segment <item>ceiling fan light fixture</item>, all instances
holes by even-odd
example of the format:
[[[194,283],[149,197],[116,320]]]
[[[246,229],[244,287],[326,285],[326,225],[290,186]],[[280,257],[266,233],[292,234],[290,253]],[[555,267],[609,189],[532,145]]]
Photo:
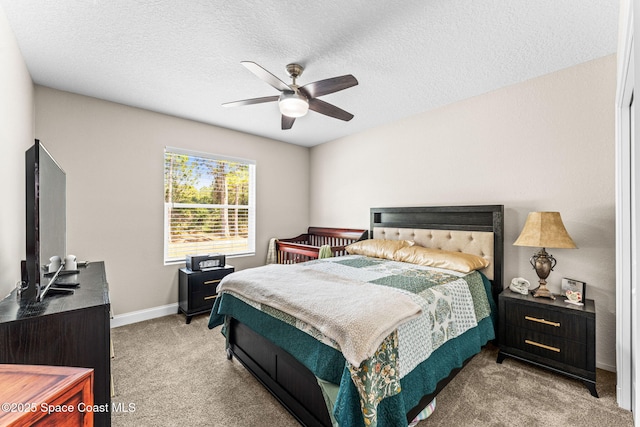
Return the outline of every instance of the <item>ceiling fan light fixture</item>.
[[[353,75],[346,75],[320,80],[300,86],[296,84],[297,79],[302,73],[304,69],[301,65],[293,63],[286,66],[287,72],[292,79],[292,84],[285,83],[277,77],[253,61],[242,61],[241,64],[259,78],[280,92],[280,95],[276,95],[242,100],[223,104],[224,107],[258,104],[277,101],[281,115],[281,130],[291,129],[296,119],[305,115],[310,109],[317,113],[340,120],[347,121],[351,120],[354,115],[320,99],[318,97],[340,91],[359,84],[357,80]]]
[[[304,96],[297,92],[291,92],[289,93],[282,93],[279,99],[279,108],[282,115],[289,117],[296,118],[301,117],[307,114],[309,107],[308,101]]]

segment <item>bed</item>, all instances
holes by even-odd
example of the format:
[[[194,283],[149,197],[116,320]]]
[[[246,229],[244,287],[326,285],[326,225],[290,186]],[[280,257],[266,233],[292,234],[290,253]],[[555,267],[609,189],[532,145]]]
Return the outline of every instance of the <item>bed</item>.
[[[414,242],[416,246],[468,253],[486,259],[486,264],[479,271],[463,275],[463,280],[481,280],[491,312],[480,319],[476,313],[477,323],[456,336],[430,349],[429,357],[406,362],[406,355],[412,351],[397,345],[406,342],[407,329],[423,331],[410,325],[420,324],[417,317],[406,317],[403,324],[386,337],[378,347],[374,356],[357,365],[361,359],[346,350],[352,347],[342,342],[337,346],[323,333],[303,322],[300,328],[297,320],[277,309],[264,311],[265,306],[253,303],[240,294],[224,293],[217,299],[211,314],[209,328],[222,324],[227,341],[227,356],[239,360],[280,402],[301,424],[309,426],[330,426],[339,424],[343,426],[376,425],[380,426],[407,425],[427,408],[437,394],[487,342],[495,337],[495,303],[503,285],[503,205],[477,206],[381,208],[372,208],[370,212],[370,241]],[[369,270],[359,270],[357,274],[378,274],[382,268],[394,272],[402,262],[391,261],[391,267],[382,266],[388,261],[360,254],[353,254],[344,257],[312,261],[291,266],[276,265],[271,268],[303,268],[307,270],[319,268],[319,264],[327,264],[333,272],[349,267],[366,265]],[[331,284],[319,285],[308,275],[303,280],[308,288],[331,292]],[[385,386],[379,388],[371,406],[367,406],[366,398],[372,383]],[[247,273],[267,278],[284,272],[264,270],[260,267]],[[390,366],[394,377],[379,379],[378,366]],[[397,373],[402,365],[377,363],[384,360],[409,364],[402,376]],[[397,300],[415,299],[415,294]],[[396,388],[388,391],[385,381]]]

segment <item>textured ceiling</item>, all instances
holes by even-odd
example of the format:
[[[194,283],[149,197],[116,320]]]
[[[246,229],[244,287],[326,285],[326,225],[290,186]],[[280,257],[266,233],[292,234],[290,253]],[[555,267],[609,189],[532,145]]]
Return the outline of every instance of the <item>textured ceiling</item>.
[[[619,0],[408,0],[403,2],[324,0],[309,2],[274,0],[225,1],[219,0],[0,0],[35,84],[138,107],[309,147],[616,52]],[[239,63],[253,60],[289,84],[284,65],[296,61],[307,68],[298,80],[299,85],[344,74],[354,74],[360,85],[321,98],[355,115],[348,123],[312,112],[297,120],[291,130],[280,130],[280,117],[276,102],[224,109],[223,102],[279,94],[276,90],[252,74]]]

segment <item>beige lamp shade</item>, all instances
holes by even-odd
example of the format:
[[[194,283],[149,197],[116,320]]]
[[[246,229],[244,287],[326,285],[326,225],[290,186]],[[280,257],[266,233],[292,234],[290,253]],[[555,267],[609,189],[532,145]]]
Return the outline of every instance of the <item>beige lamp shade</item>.
[[[575,248],[577,247],[565,228],[559,212],[532,212],[528,214],[527,219],[520,235],[514,243],[517,246],[551,248]]]

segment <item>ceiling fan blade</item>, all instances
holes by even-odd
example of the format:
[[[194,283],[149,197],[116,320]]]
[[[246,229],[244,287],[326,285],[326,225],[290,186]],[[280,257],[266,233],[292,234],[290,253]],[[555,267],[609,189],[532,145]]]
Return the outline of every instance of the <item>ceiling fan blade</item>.
[[[337,77],[321,80],[304,85],[299,89],[306,93],[309,98],[313,98],[343,90],[358,84],[357,79],[352,75],[345,75]]]
[[[328,116],[331,117],[342,120],[347,121],[351,120],[355,116],[333,105],[319,99],[311,98],[313,99],[309,99],[309,109]]]
[[[240,63],[259,78],[263,80],[275,88],[280,91],[292,91],[293,89],[274,75],[256,63],[251,61],[243,61]]]
[[[282,116],[282,120],[281,122],[282,130],[286,130],[291,129],[295,121],[295,118],[283,115]]]
[[[223,107],[230,107],[250,105],[269,102],[278,101],[279,96],[274,96],[264,97],[249,99],[225,103],[222,104]]]

